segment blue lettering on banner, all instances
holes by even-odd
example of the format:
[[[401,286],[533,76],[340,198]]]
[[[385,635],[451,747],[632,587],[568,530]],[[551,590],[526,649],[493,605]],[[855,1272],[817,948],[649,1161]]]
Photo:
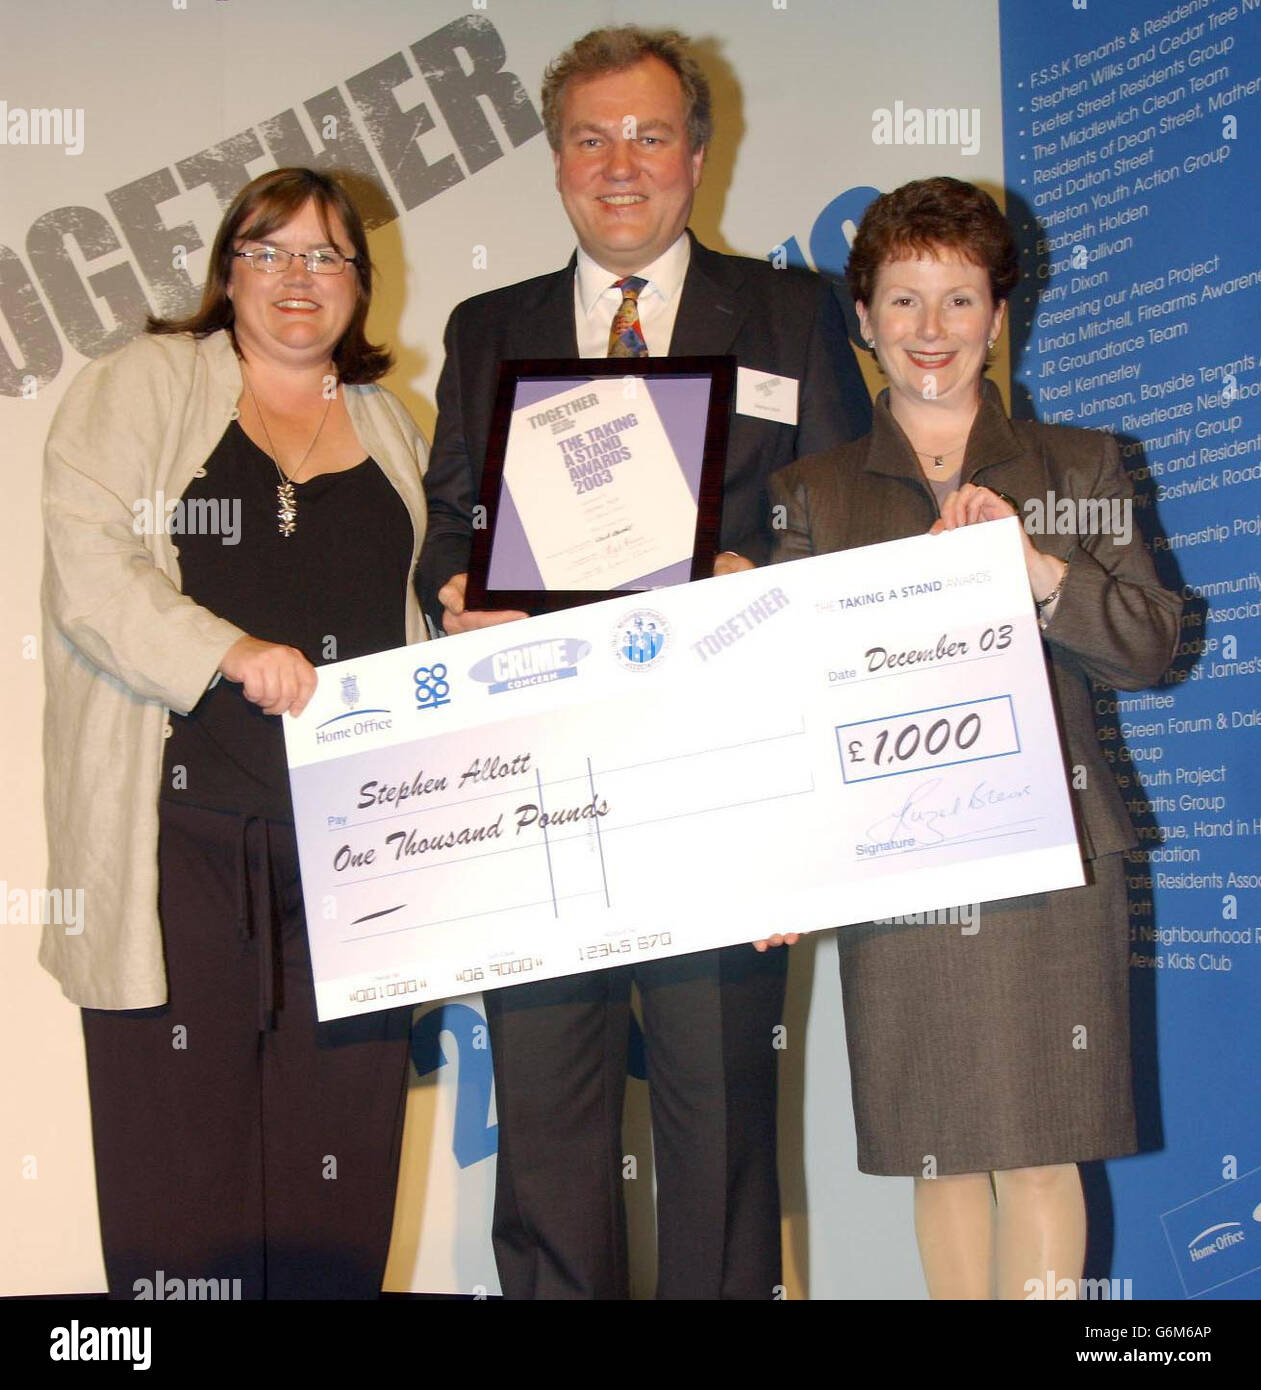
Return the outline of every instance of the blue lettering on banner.
[[[1248,943],[1261,901],[1257,865],[1261,823],[1261,353],[1255,333],[1261,314],[1261,187],[1252,150],[1258,96],[1259,8],[1250,0],[1113,0],[1108,5],[1048,6],[1000,0],[1006,213],[1016,237],[1022,278],[1009,299],[1013,416],[1109,432],[1133,486],[1133,539],[1110,545],[1149,545],[1163,583],[1184,596],[1182,627],[1173,665],[1154,692],[1096,691],[1102,748],[1136,828],[1141,848],[1127,854],[1132,1011],[1139,1138],[1143,1162],[1109,1165],[1108,1180],[1117,1214],[1113,1270],[1134,1277],[1140,1298],[1254,1297],[1261,1292],[1261,1177],[1255,1172],[1207,1193],[1215,1169],[1228,1179],[1248,1153],[1261,1103],[1256,1057],[1261,1046],[1261,953]],[[1171,1194],[1206,1194],[1162,1214]]]
[[[850,239],[868,205],[880,194],[881,190],[868,186],[855,186],[839,194],[823,207],[814,220],[809,238],[810,255],[815,269],[837,285],[849,335],[853,343],[861,346],[862,340],[852,300],[843,283],[843,273],[849,257]],[[789,236],[767,256],[772,264],[810,269],[796,236]]]

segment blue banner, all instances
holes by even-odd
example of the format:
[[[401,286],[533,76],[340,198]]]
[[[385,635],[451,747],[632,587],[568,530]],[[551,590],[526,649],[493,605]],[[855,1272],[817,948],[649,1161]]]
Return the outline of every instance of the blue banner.
[[[1015,414],[1112,432],[1118,439],[1136,494],[1133,511],[1101,510],[1095,522],[1143,533],[1165,581],[1185,596],[1178,660],[1159,689],[1136,694],[1096,691],[1100,736],[1143,843],[1129,858],[1132,1012],[1142,1154],[1086,1175],[1093,1223],[1087,1273],[1131,1278],[1135,1298],[1255,1298],[1261,1294],[1261,781],[1261,189],[1256,145],[1261,129],[1261,0],[1186,0],[1182,3],[1001,0],[1007,210],[1020,239],[1024,277],[1011,302]]]

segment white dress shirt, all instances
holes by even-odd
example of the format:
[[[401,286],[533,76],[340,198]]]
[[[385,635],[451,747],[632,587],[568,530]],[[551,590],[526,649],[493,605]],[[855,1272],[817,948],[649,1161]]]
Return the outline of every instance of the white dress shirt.
[[[637,276],[647,281],[638,298],[640,325],[650,356],[665,356],[668,352],[684,281],[690,260],[690,240],[685,232],[661,256],[637,272]],[[577,269],[574,281],[575,322],[579,356],[585,357],[607,357],[609,336],[614,316],[622,301],[622,293],[613,283],[623,277],[602,268],[580,247],[577,252]]]

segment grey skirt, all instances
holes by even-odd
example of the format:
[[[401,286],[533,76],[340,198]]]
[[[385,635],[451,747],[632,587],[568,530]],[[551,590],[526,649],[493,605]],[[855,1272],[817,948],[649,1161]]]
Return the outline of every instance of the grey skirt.
[[[1114,854],[1086,863],[1087,886],[979,905],[974,934],[955,924],[841,927],[837,933],[860,1170],[872,1174],[930,1176],[1075,1162],[1133,1153],[1137,1148],[1131,1083],[1128,992],[1128,917],[1123,855]]]

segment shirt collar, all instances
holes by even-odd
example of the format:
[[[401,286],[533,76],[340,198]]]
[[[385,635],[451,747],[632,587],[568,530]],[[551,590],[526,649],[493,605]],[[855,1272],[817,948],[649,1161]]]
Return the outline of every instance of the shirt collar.
[[[669,304],[679,295],[690,261],[691,242],[685,231],[668,249],[652,262],[634,273],[648,282],[640,296],[655,292]],[[577,253],[577,286],[580,304],[585,315],[590,315],[601,296],[617,280],[624,277],[604,269],[579,246]]]

